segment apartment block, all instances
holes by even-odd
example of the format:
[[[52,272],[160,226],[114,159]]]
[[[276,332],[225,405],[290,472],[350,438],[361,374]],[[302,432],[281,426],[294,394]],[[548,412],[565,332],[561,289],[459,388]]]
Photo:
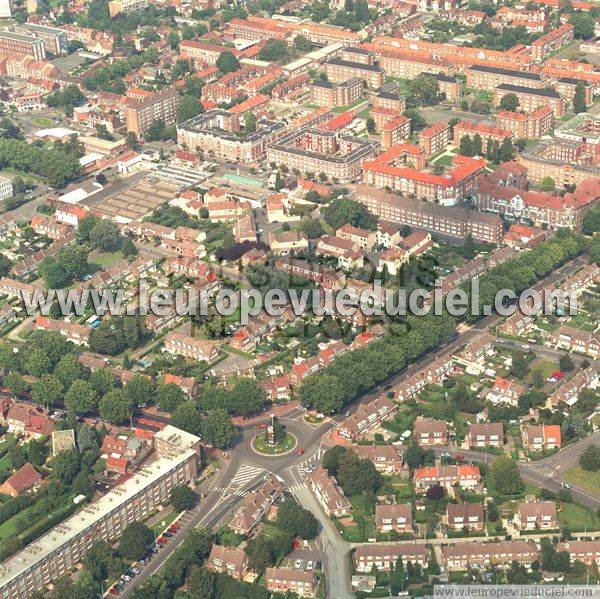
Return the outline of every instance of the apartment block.
[[[424,151],[427,158],[429,158],[445,149],[450,141],[450,128],[448,124],[441,121],[427,127],[421,131],[419,139],[419,145]]]
[[[519,99],[519,109],[527,114],[533,113],[540,108],[547,107],[551,108],[555,117],[560,118],[564,113],[564,101],[558,93],[552,90],[538,89],[510,84],[501,84],[494,89],[494,96],[493,101],[494,107],[498,107],[503,97],[509,94],[513,94]]]
[[[540,62],[549,56],[548,55],[573,41],[574,37],[574,26],[569,23],[565,23],[557,28],[550,31],[531,43],[531,56],[535,61]]]
[[[363,181],[368,185],[381,188],[388,187],[405,195],[410,195],[447,206],[455,205],[472,191],[484,175],[486,162],[484,158],[471,158],[460,155],[454,156],[452,165],[446,173],[439,175],[410,166],[406,162],[412,162],[412,157],[407,154],[403,148],[404,144],[398,144],[380,155],[374,160],[363,163]]]
[[[549,107],[542,107],[527,115],[519,112],[503,111],[497,114],[497,122],[500,129],[512,132],[516,139],[538,139],[553,129],[554,125],[554,115],[553,110]]]
[[[35,37],[43,40],[44,45],[46,52],[55,55],[65,55],[69,52],[67,32],[58,28],[39,25],[31,23],[24,23],[13,28],[15,32]]]
[[[30,544],[4,563],[0,578],[0,596],[4,599],[22,599],[30,597],[53,581],[71,571],[95,542],[100,541],[110,542],[118,538],[128,524],[142,520],[153,510],[163,502],[168,501],[173,488],[187,484],[196,479],[200,438],[168,425],[154,436],[155,459],[140,466],[136,474],[115,487],[97,500],[80,509],[73,515]]]
[[[29,56],[38,61],[42,61],[46,56],[46,50],[44,40],[38,38],[32,35],[27,35],[19,33],[15,33],[7,30],[0,30],[0,53],[9,56]]]
[[[324,63],[325,71],[329,80],[334,83],[341,83],[353,77],[358,77],[365,80],[371,89],[379,89],[382,85],[384,81],[384,70],[376,65],[347,61],[336,57]]]
[[[484,153],[489,140],[496,141],[501,144],[505,138],[512,138],[514,133],[483,123],[475,123],[468,121],[461,121],[454,126],[454,144],[458,146],[463,136],[467,136],[472,140],[478,134],[481,139]]]
[[[193,40],[181,40],[179,47],[179,51],[182,58],[189,58],[193,60],[211,65],[215,65],[219,57],[224,52],[230,52],[238,59],[242,57],[242,53],[232,47]]]
[[[384,221],[392,222],[398,225],[407,225],[459,238],[464,238],[469,235],[475,239],[492,243],[496,243],[502,239],[504,233],[501,220],[498,216],[470,210],[464,208],[442,206],[394,194],[382,189],[377,189],[367,186],[358,186],[355,199],[365,204],[370,211]]]
[[[331,108],[341,106],[349,106],[361,98],[363,93],[363,79],[357,77],[353,77],[337,85],[328,81],[318,80],[312,82],[309,87],[310,91],[310,102],[322,106],[326,106]]]
[[[138,12],[144,10],[148,7],[148,0],[110,0],[108,7],[110,16],[113,17],[122,12],[125,13],[129,13]]]
[[[176,90],[167,88],[161,91],[153,93],[145,98],[138,100],[129,100],[124,111],[127,131],[135,133],[137,137],[142,137],[156,121],[162,121],[167,125],[171,125],[175,123],[180,100],[180,96]]]
[[[323,172],[331,179],[336,179],[342,183],[356,179],[361,175],[363,161],[372,159],[378,151],[379,143],[362,138],[342,135],[336,132],[310,128],[303,128],[288,133],[267,146],[267,161],[287,165],[291,170],[297,169],[303,172],[319,173]]]
[[[177,128],[177,138],[179,146],[186,146],[188,151],[195,152],[201,150],[235,162],[252,162],[264,157],[267,146],[283,133],[285,125],[281,122],[262,119],[258,121],[256,131],[243,136],[238,134],[241,128],[239,115],[220,109],[214,109],[182,123]]]
[[[406,98],[394,91],[381,91],[374,95],[373,102],[373,108],[384,108],[392,110],[396,113],[403,113],[406,109]]]
[[[423,75],[434,78],[438,83],[440,93],[444,94],[447,100],[454,102],[458,100],[462,96],[461,87],[461,80],[453,76],[442,73],[423,72]]]
[[[237,534],[250,536],[256,529],[262,519],[268,512],[277,499],[283,494],[285,488],[275,475],[271,475],[257,490],[247,494],[244,498],[242,503],[238,509],[229,525],[232,530]]]
[[[345,61],[369,65],[375,64],[375,54],[361,47],[355,46],[348,46],[343,48],[340,54],[340,58]]]
[[[388,150],[393,146],[408,138],[411,133],[411,120],[402,114],[398,114],[380,125],[381,144],[383,151]]]
[[[585,105],[589,107],[593,104],[593,90],[591,85],[579,79],[568,77],[561,77],[554,85],[554,90],[566,101],[566,105],[571,108],[573,107],[573,101],[578,86],[581,85],[584,90],[584,97]]]
[[[492,66],[472,65],[466,72],[466,85],[471,88],[493,92],[496,87],[503,84],[508,84],[517,85],[530,88],[541,89],[544,83],[540,75],[537,73],[525,71],[501,68]]]

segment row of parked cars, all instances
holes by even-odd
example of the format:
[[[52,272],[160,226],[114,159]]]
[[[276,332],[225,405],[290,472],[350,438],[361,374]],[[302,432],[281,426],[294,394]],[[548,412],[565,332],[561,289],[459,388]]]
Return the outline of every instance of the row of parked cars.
[[[163,547],[168,541],[172,537],[179,531],[180,526],[177,522],[173,522],[157,539],[148,556],[139,561],[139,566],[145,567],[153,558],[154,555],[158,553],[159,549]],[[121,577],[109,590],[109,595],[118,596],[124,589],[126,584],[133,579],[136,575],[141,573],[141,569],[137,566],[127,568]]]

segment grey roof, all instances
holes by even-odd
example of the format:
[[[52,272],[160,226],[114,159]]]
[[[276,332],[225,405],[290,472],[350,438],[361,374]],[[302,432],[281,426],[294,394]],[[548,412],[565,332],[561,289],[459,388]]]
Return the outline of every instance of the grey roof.
[[[502,84],[496,87],[497,91],[498,90],[516,93],[521,93],[542,96],[550,98],[559,99],[562,97],[558,93],[553,90],[549,90],[533,88],[509,84]]]

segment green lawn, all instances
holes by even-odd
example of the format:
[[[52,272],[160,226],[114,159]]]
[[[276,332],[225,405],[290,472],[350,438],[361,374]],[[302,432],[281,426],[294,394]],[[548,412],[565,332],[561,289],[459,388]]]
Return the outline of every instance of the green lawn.
[[[563,476],[566,481],[574,484],[589,492],[596,493],[600,487],[600,471],[596,472],[591,472],[585,471],[580,467],[575,467],[564,472]]]
[[[541,372],[544,380],[545,380],[551,376],[552,372],[558,368],[558,364],[550,360],[542,359],[534,364],[527,378],[528,382],[532,382],[534,372]]]
[[[151,527],[153,531],[154,531],[156,535],[160,535],[164,531],[166,527],[170,525],[177,516],[179,514],[175,510],[171,510],[170,512],[162,517],[161,520]],[[166,510],[163,510],[164,513]]]
[[[439,164],[445,166],[449,166],[451,165],[453,160],[453,156],[446,154],[444,154],[432,162],[435,164]]]
[[[600,523],[597,516],[589,509],[574,503],[563,503],[558,510],[558,519],[562,529],[566,527],[572,532],[587,531],[594,531],[600,529]]]
[[[90,264],[96,265],[101,269],[105,269],[106,267],[111,265],[117,262],[123,258],[123,254],[120,250],[113,252],[99,252],[94,254],[91,260]]]

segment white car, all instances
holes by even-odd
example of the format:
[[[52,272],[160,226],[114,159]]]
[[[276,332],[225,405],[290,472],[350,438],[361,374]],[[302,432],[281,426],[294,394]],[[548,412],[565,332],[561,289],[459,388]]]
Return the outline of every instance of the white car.
[[[295,562],[294,566],[296,569],[300,569],[302,568],[303,560],[299,559],[298,558]]]
[[[313,570],[314,566],[314,565],[313,561],[308,561],[307,565],[306,566],[306,570],[309,571]]]

